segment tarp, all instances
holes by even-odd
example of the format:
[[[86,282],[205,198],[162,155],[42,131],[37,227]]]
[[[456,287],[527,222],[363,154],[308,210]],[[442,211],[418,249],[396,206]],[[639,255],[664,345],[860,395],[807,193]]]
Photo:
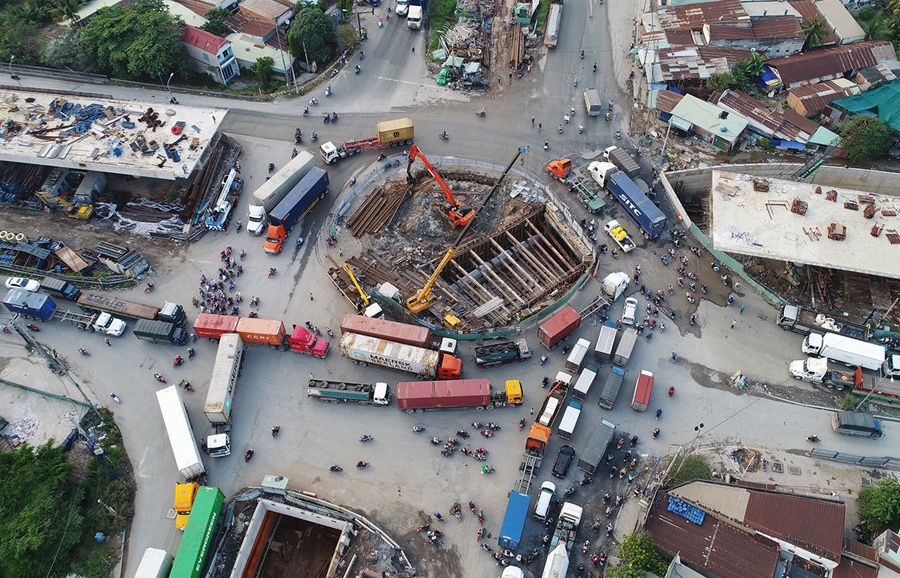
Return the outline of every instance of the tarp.
[[[466,64],[463,72],[467,75],[477,74],[480,69],[480,63],[476,62],[471,62]]]
[[[462,67],[464,63],[464,58],[456,56],[450,56],[442,65],[446,67],[449,66],[453,67],[458,68]]]
[[[861,94],[843,98],[832,101],[832,105],[846,110],[852,113],[867,113],[875,115],[881,120],[889,124],[894,131],[900,132],[900,78],[876,89]]]

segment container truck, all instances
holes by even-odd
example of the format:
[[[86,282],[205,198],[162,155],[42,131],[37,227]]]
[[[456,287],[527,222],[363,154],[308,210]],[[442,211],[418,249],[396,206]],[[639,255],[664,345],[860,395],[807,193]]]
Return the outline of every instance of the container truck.
[[[475,364],[482,367],[491,367],[514,361],[522,361],[531,357],[532,355],[525,339],[521,338],[513,342],[500,342],[488,345],[477,346],[474,350],[475,356]]]
[[[580,401],[584,401],[586,398],[599,370],[597,367],[590,364],[587,364],[577,379],[573,389],[573,397]]]
[[[585,358],[591,346],[590,341],[582,338],[577,340],[575,344],[572,348],[566,361],[565,368],[566,371],[572,374],[578,373]]]
[[[179,326],[183,326],[186,320],[186,314],[183,308],[178,304],[167,302],[161,307],[154,307],[128,301],[114,296],[84,291],[77,300],[78,305],[85,310],[104,312],[127,318],[154,320],[174,323]]]
[[[3,305],[10,311],[24,316],[45,320],[55,320],[74,324],[80,329],[93,332],[98,332],[117,337],[122,335],[127,327],[125,322],[105,312],[101,313],[83,313],[68,311],[61,311],[50,296],[37,293],[33,293],[18,289],[13,289],[8,291],[3,300]]]
[[[587,113],[592,117],[596,117],[603,112],[603,104],[598,91],[592,87],[584,91],[584,101]]]
[[[273,349],[288,350],[323,358],[328,354],[329,342],[315,335],[301,326],[294,326],[292,333],[287,335],[285,326],[281,321],[256,318],[246,318],[202,313],[197,316],[194,326],[195,335],[217,342],[223,335],[236,332],[244,343],[264,344]]]
[[[210,341],[217,342],[223,335],[236,332],[240,316],[235,316],[219,315],[207,313],[200,313],[197,317],[193,326],[194,333],[197,337],[209,339]]]
[[[133,578],[169,578],[171,568],[173,564],[173,558],[167,551],[154,548],[147,548],[142,557],[136,572]]]
[[[377,382],[373,384],[364,384],[313,379],[309,381],[307,395],[320,401],[333,403],[354,402],[363,405],[372,405],[385,406],[389,405],[391,398],[391,390],[389,384],[382,382]]]
[[[566,550],[571,550],[574,543],[577,532],[583,513],[583,508],[575,504],[566,501],[562,506],[551,542],[550,547],[554,548],[560,543],[565,543]]]
[[[879,371],[886,360],[886,351],[883,345],[862,341],[834,333],[827,333],[823,335],[819,333],[811,333],[804,338],[801,349],[804,353],[830,359],[852,367],[860,366],[873,371]]]
[[[567,306],[554,315],[540,326],[538,330],[538,339],[546,348],[552,350],[556,345],[580,326],[581,320],[581,316],[572,306]]]
[[[182,398],[176,386],[172,385],[156,392],[158,402],[177,467],[186,481],[200,480],[206,472]]]
[[[654,380],[653,373],[642,369],[635,386],[635,390],[631,406],[635,410],[641,412],[646,411],[650,402]]]
[[[523,535],[524,528],[528,515],[531,499],[529,495],[514,491],[509,494],[508,502],[498,538],[499,547],[514,550],[519,548]]]
[[[833,370],[828,367],[828,359],[811,357],[804,360],[795,360],[790,363],[789,370],[794,379],[815,383],[839,390],[847,389],[852,390],[863,382],[861,367],[857,367],[855,371],[843,371]]]
[[[353,333],[427,349],[432,347],[432,334],[430,329],[425,327],[391,321],[381,318],[375,318],[347,313],[343,318],[340,327],[341,333]]]
[[[569,557],[567,549],[567,544],[563,543],[554,547],[552,551],[548,554],[541,577],[544,578],[561,578],[567,576],[567,572],[569,565]]]
[[[183,531],[186,526],[191,511],[198,491],[200,486],[197,482],[188,482],[186,483],[175,483],[175,490],[174,508],[175,514],[175,526],[177,530]]]
[[[559,372],[549,392],[545,397],[545,400],[537,414],[536,423],[548,428],[552,427],[555,420],[561,411],[572,377],[564,372]]]
[[[50,277],[44,277],[41,281],[41,288],[47,293],[72,301],[77,301],[80,296],[82,291],[71,283]]]
[[[629,237],[627,232],[620,224],[617,220],[611,220],[604,225],[605,230],[622,251],[623,253],[627,253],[634,249],[636,245],[634,243]]]
[[[581,402],[573,401],[568,405],[558,426],[557,435],[562,438],[567,440],[571,439],[578,422],[583,406]]]
[[[583,450],[577,463],[577,467],[586,473],[587,476],[593,476],[600,466],[606,454],[606,450],[614,437],[616,428],[615,424],[605,420],[596,423],[587,445]]]
[[[623,333],[615,352],[613,359],[614,364],[623,368],[627,364],[632,353],[637,340],[637,331],[633,328],[628,328]]]
[[[651,240],[660,236],[666,225],[666,217],[660,210],[638,187],[627,174],[621,171],[612,163],[596,161],[588,165],[588,172],[597,183],[606,188],[608,193],[618,200],[629,219],[642,230],[644,236]]]
[[[784,305],[777,321],[778,325],[784,329],[803,335],[807,335],[812,332],[818,332],[829,331],[863,341],[868,340],[871,336],[869,329],[862,325],[838,322],[834,318],[822,313],[807,309],[801,306],[789,305]]]
[[[438,352],[426,349],[348,332],[343,335],[340,342],[340,352],[342,356],[364,366],[370,363],[427,377],[445,380],[459,379],[462,372],[462,361],[449,353]]]
[[[138,319],[134,327],[133,333],[137,339],[158,343],[165,344],[183,345],[187,343],[188,335],[182,328],[173,323],[143,319]]]
[[[553,0],[550,6],[550,10],[544,35],[544,45],[549,48],[556,47],[558,41],[561,28],[562,9],[563,5],[562,0]]]
[[[835,431],[841,434],[873,438],[882,436],[883,434],[881,422],[873,417],[869,414],[861,412],[837,411],[832,417],[832,426]]]
[[[338,146],[329,141],[320,146],[320,154],[326,164],[334,164],[340,160],[361,152],[392,147],[412,145],[414,137],[414,127],[410,117],[383,121],[376,123],[376,135],[365,139],[343,142]],[[421,7],[419,12],[421,16]]]
[[[173,564],[170,578],[200,578],[206,565],[210,547],[216,543],[215,536],[224,501],[224,496],[218,488],[202,486],[198,492],[192,511]]]
[[[508,405],[521,405],[523,401],[522,391],[520,382],[513,380],[506,381],[504,392],[493,392],[489,380],[485,379],[402,382],[397,384],[397,400],[398,408],[409,413],[434,409],[470,408],[485,409]]]
[[[609,375],[600,394],[598,405],[608,410],[612,410],[624,379],[626,372],[624,368],[613,366]]]
[[[210,424],[214,429],[214,434],[207,438],[207,453],[213,457],[223,457],[231,454],[231,445],[228,433],[230,428],[233,403],[239,376],[242,368],[244,349],[244,344],[237,334],[227,334],[222,336],[221,340],[218,346],[215,360],[211,375],[207,396],[203,411]]]
[[[264,249],[267,254],[275,255],[280,253],[293,226],[309,213],[320,200],[328,193],[329,181],[328,173],[314,166],[287,195],[270,211],[268,216],[269,222]]]
[[[602,282],[602,287],[603,293],[609,297],[609,301],[613,302],[623,295],[630,284],[631,278],[627,273],[619,271],[611,273],[604,278]]]
[[[604,160],[613,164],[621,171],[629,177],[634,178],[640,173],[640,167],[636,161],[625,151],[621,148],[616,146],[610,146],[605,149],[603,153]]]
[[[9,289],[4,297],[3,302],[4,307],[10,311],[28,317],[45,320],[51,319],[57,311],[57,305],[48,295],[30,292],[20,289]]]
[[[268,212],[280,203],[284,198],[315,165],[315,157],[307,151],[301,151],[283,167],[264,182],[253,194],[249,208],[247,227],[248,234],[259,236],[265,231],[268,220]]]
[[[610,361],[614,348],[617,332],[617,328],[615,322],[607,321],[602,324],[596,347],[594,350],[594,360],[599,363]]]

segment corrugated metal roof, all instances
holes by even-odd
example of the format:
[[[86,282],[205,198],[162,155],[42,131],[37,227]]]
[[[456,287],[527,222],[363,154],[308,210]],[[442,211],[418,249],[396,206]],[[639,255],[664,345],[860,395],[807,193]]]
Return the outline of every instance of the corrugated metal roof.
[[[837,46],[777,59],[770,60],[766,63],[777,71],[783,83],[789,85],[832,75],[839,75],[849,71],[856,70],[874,65],[877,61],[872,48],[886,45],[891,46],[888,42],[874,41],[842,46]]]
[[[843,542],[843,532],[846,509],[843,503],[834,502],[768,492],[751,491],[744,522],[747,526],[772,537],[794,544],[815,554],[836,562],[840,561]]]
[[[668,90],[661,90],[657,92],[656,105],[656,109],[666,113],[671,113],[677,104],[682,99],[684,95]]]
[[[291,12],[292,8],[287,7],[275,0],[242,0],[239,5],[239,11],[244,12],[248,12],[265,19],[272,21],[282,17],[287,12]]]
[[[789,15],[764,18],[758,20],[753,23],[752,30],[755,38],[779,38],[798,37],[805,36],[798,21],[795,17]]]
[[[755,37],[752,29],[748,27],[741,27],[716,23],[706,23],[708,40],[733,39],[747,39]]]
[[[792,110],[787,110],[782,113],[783,122],[777,132],[784,135],[782,138],[790,138],[793,140],[801,140],[793,137],[796,133],[799,138],[798,132],[804,134],[806,138],[801,141],[806,143],[821,127],[815,122],[807,118]],[[797,127],[795,131],[790,127]]]
[[[864,31],[847,9],[841,0],[816,0],[815,5],[818,10],[823,16],[828,24],[828,28],[834,30],[835,35],[839,38],[842,44],[853,42],[864,39],[866,35]]]
[[[862,563],[846,558],[842,558],[841,563],[832,571],[831,578],[876,578],[880,572],[877,569]]]
[[[739,0],[720,0],[716,1],[671,7],[662,7],[656,11],[663,28],[667,29],[676,28],[695,29],[700,28],[703,24],[712,22],[737,24],[741,23],[749,25],[750,18]]]
[[[844,539],[844,550],[854,555],[874,562],[878,560],[878,556],[875,548],[850,539]]]
[[[801,102],[806,115],[811,117],[817,115],[825,109],[831,101],[853,94],[859,94],[859,87],[854,83],[841,78],[802,86],[788,91],[788,93]]]
[[[788,4],[801,15],[801,21],[813,20],[821,15],[813,0],[788,0]],[[837,43],[838,39],[829,26],[827,33],[822,40],[822,46],[829,46]]]
[[[792,16],[799,20],[803,19],[799,12],[789,3],[782,1],[768,1],[761,0],[742,3],[744,10],[753,18],[768,18],[776,16]]]
[[[654,81],[664,82],[706,79],[715,74],[727,71],[733,66],[752,55],[752,51],[721,47],[678,46],[659,50],[656,57],[662,76]]]
[[[722,484],[690,483],[672,489],[669,494],[689,502],[709,512],[714,512],[721,517],[725,517],[740,523],[744,518],[751,491],[740,487]]]
[[[747,94],[737,90],[727,90],[715,96],[709,101],[724,109],[732,111],[748,119],[755,128],[764,130],[773,135],[782,122],[780,114],[767,109],[763,103]]]

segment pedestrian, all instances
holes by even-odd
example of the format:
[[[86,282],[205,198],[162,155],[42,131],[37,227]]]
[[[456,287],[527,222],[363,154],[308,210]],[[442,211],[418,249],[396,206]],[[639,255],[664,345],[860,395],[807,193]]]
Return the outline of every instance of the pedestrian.
[[[498,82],[498,85],[502,85],[502,78],[499,74],[497,78]]]
[[[343,253],[342,248],[339,248],[339,256],[343,257]]]
[[[731,329],[735,329],[734,328],[736,324],[736,320],[734,318],[731,324]]]
[[[735,281],[733,285],[733,288],[736,293],[739,292],[740,286],[740,282]]]
[[[539,132],[540,131],[542,130],[542,123],[538,123]]]
[[[376,14],[375,13],[375,8],[373,5],[372,10],[372,15]]]
[[[111,347],[111,343],[109,339],[110,338],[104,338],[104,341],[107,346]]]
[[[415,52],[415,47],[413,46],[411,50],[414,55]]]
[[[533,115],[531,118],[531,123],[533,127],[535,124],[535,118]]]
[[[310,300],[313,301],[314,299],[314,297],[312,292],[310,292],[309,295]]]
[[[744,311],[746,305],[742,304],[740,306],[740,314],[742,315]]]
[[[677,360],[677,352],[673,351],[671,355],[672,362],[675,363]]]
[[[723,285],[727,286],[727,275],[723,275],[722,278]]]
[[[511,71],[509,74],[509,81],[512,81],[513,75],[513,74]]]
[[[533,417],[534,413],[534,407],[531,407],[531,414]]]
[[[310,371],[309,377],[310,381],[313,381],[314,379],[314,374],[311,372]]]

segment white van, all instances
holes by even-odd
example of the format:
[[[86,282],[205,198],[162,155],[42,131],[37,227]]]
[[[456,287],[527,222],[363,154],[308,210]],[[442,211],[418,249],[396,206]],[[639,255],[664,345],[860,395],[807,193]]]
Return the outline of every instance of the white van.
[[[397,0],[396,9],[396,15],[403,16],[407,15],[408,10],[409,6],[409,0]]]
[[[422,6],[408,6],[407,22],[407,26],[411,29],[417,29],[421,28],[423,13]]]
[[[545,521],[549,511],[556,488],[555,484],[550,481],[545,481],[541,487],[541,491],[533,515],[536,520]]]

